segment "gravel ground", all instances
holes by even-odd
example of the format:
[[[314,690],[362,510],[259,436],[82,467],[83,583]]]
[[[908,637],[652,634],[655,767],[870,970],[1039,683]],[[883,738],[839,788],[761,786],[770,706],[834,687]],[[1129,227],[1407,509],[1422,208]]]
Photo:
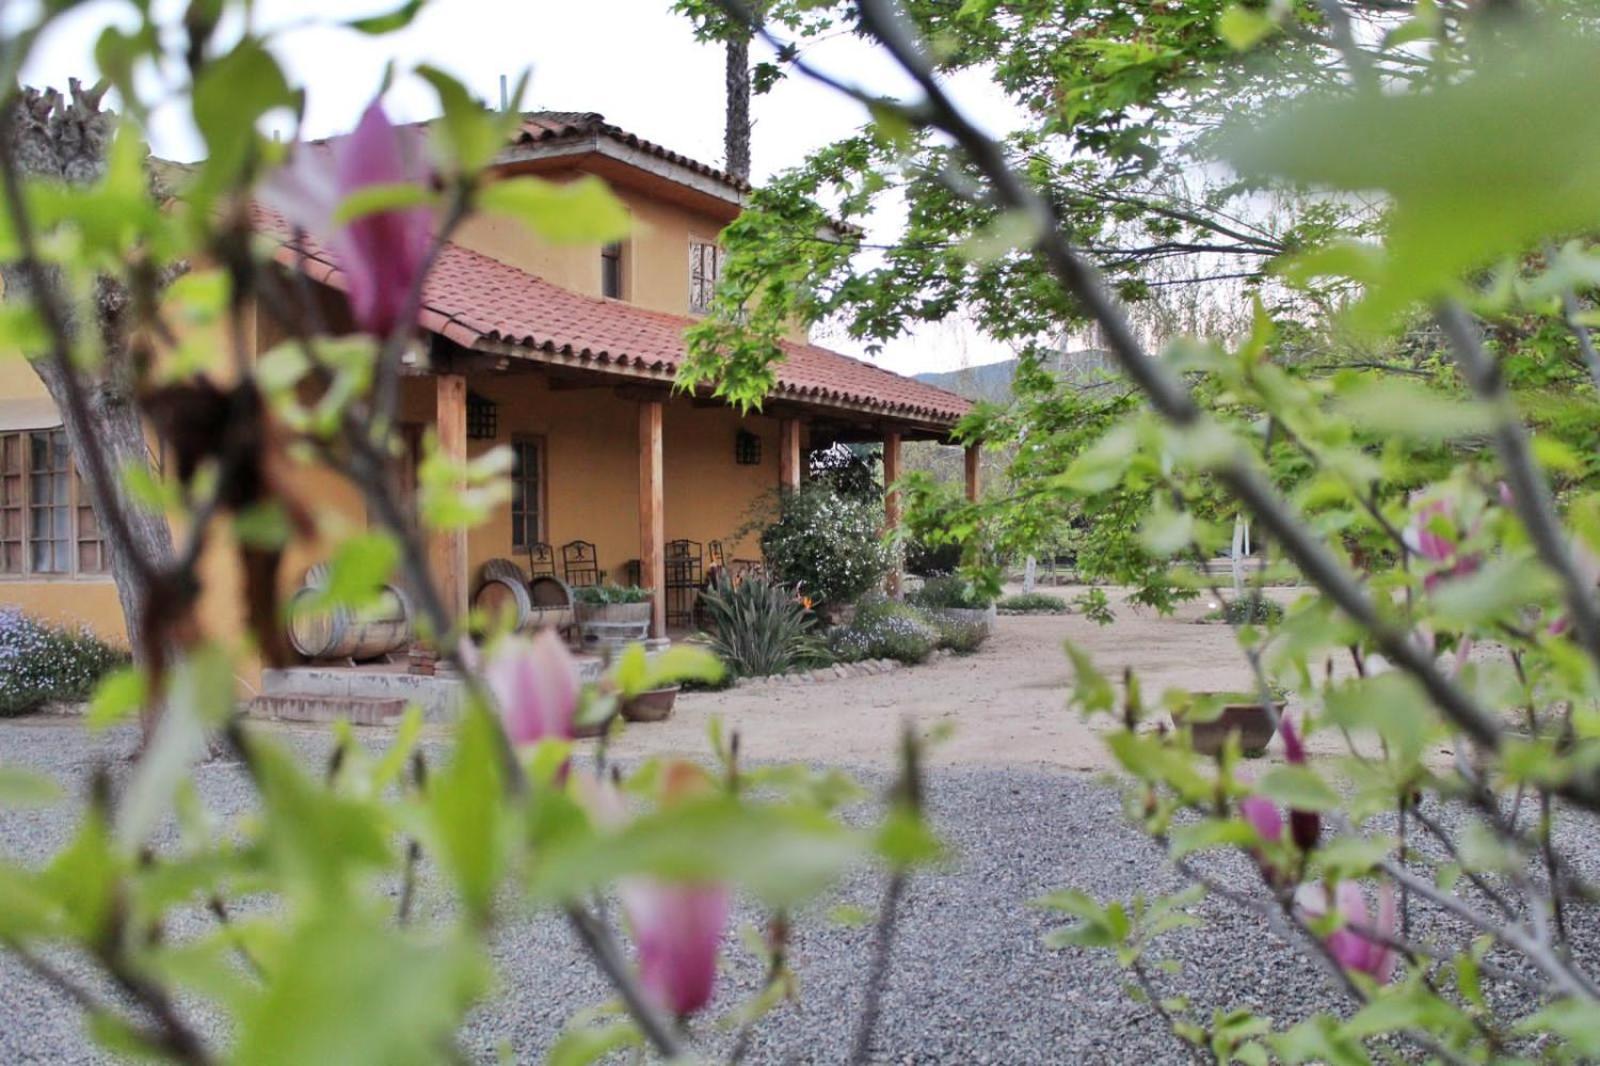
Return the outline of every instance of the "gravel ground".
[[[1061,920],[1029,907],[1027,901],[1056,888],[1075,887],[1101,899],[1167,892],[1180,886],[1151,843],[1123,824],[1117,792],[1089,776],[1050,770],[944,767],[929,772],[929,812],[954,853],[945,868],[917,877],[905,895],[874,1060],[889,1063],[1159,1063],[1188,1061],[1151,1012],[1125,996],[1123,975],[1107,957],[1084,950],[1046,950],[1040,938]],[[607,987],[576,947],[564,922],[537,915],[511,924],[494,947],[502,993],[471,1018],[461,1043],[474,1059],[490,1063],[507,1050],[515,1061],[537,1061],[572,1012],[608,999]],[[793,950],[803,991],[799,1002],[781,1007],[761,1026],[748,1062],[842,1062],[862,996],[871,930],[830,925],[820,911],[839,902],[875,909],[883,884],[863,875],[798,923]],[[1250,1005],[1285,1023],[1336,1002],[1322,975],[1268,935],[1259,919],[1207,904],[1211,922],[1173,935],[1165,943],[1179,970],[1164,978],[1163,993],[1184,993],[1205,1006]],[[0,1064],[101,1062],[71,1007],[12,960],[0,954]],[[96,762],[131,743],[126,733],[95,743],[74,723],[38,719],[0,724],[0,762],[30,766],[80,786]],[[0,812],[0,855],[38,862],[65,839],[72,811]],[[242,811],[249,799],[237,767],[210,763],[194,773],[202,795],[219,814]],[[725,947],[729,967],[718,1008],[730,1007],[760,981],[759,966],[731,935]],[[1247,859],[1222,856],[1211,868],[1237,885],[1256,883]],[[326,751],[327,737],[310,731],[284,734],[311,759]],[[882,769],[863,769],[856,776],[875,790],[887,782]],[[725,1051],[730,1037],[710,1030],[707,1045]],[[1581,939],[1595,943],[1593,922],[1584,920]],[[741,908],[739,921],[760,921],[753,909]]]

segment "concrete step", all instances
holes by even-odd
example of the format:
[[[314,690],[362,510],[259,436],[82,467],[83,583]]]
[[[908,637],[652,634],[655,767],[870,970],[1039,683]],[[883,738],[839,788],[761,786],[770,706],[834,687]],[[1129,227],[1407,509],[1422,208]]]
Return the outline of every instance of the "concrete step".
[[[345,718],[354,724],[372,726],[395,724],[408,706],[408,701],[400,698],[378,698],[296,693],[258,695],[249,702],[248,713],[252,716],[286,721],[328,723]]]

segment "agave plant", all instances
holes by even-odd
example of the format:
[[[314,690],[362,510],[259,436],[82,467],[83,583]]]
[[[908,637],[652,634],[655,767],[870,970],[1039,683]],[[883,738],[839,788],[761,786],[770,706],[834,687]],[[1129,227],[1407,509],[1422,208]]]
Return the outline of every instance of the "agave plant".
[[[812,631],[813,618],[791,588],[754,574],[736,583],[723,576],[700,595],[710,630],[712,649],[732,671],[742,676],[764,676],[784,672],[824,656],[824,647]]]

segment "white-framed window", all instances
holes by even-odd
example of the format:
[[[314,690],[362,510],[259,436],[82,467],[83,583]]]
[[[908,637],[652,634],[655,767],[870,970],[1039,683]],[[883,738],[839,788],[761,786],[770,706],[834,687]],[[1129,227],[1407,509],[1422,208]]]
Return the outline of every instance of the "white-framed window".
[[[0,576],[55,578],[108,573],[110,568],[107,545],[86,490],[70,459],[64,430],[60,428],[0,433]]]
[[[723,263],[724,253],[717,243],[690,239],[690,312],[703,314],[709,312]]]

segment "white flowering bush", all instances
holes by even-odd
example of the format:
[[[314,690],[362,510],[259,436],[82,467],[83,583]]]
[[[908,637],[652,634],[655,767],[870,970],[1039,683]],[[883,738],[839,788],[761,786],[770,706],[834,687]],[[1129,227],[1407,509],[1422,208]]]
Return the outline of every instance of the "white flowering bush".
[[[761,533],[762,551],[772,573],[782,582],[796,587],[817,606],[847,605],[880,584],[893,564],[893,548],[881,537],[882,511],[875,503],[842,495],[828,483],[814,482],[780,497],[777,519]]]
[[[42,623],[13,608],[0,608],[0,718],[30,713],[46,703],[57,701],[67,702],[87,699],[100,679],[128,662],[128,653],[99,639],[88,629],[69,630]]]

